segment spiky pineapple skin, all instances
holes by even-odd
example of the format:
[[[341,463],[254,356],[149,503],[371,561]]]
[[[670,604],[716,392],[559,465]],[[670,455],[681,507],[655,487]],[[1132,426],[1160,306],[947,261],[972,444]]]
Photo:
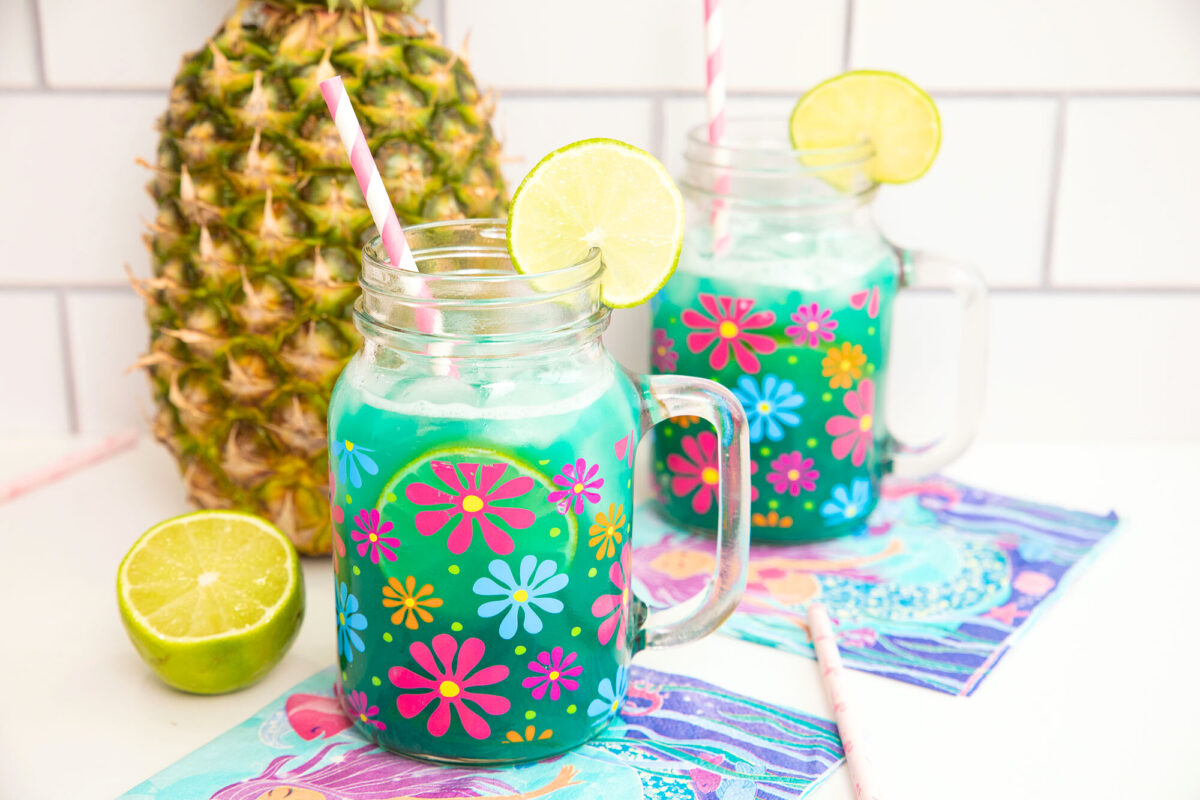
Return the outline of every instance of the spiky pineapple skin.
[[[319,90],[319,80],[341,73],[402,222],[502,215],[506,200],[497,144],[490,127],[491,99],[478,90],[464,61],[442,46],[425,21],[404,11],[405,3],[387,2],[388,10],[371,9],[371,0],[318,5],[281,1],[242,5],[202,49],[186,57],[172,87],[150,189],[159,209],[145,240],[153,256],[154,276],[133,282],[146,302],[151,347],[140,363],[148,371],[157,407],[153,432],[176,456],[192,500],[206,508],[241,508],[274,520],[303,554],[327,553],[330,547],[326,435],[327,403],[334,381],[360,342],[350,314],[358,296],[359,248],[373,232],[368,211]]]

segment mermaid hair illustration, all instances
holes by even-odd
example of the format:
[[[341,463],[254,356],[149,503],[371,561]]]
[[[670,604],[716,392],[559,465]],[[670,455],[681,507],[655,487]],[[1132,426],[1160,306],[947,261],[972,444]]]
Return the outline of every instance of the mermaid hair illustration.
[[[335,743],[322,748],[316,755],[292,769],[285,769],[295,757],[283,756],[273,759],[259,775],[222,788],[212,795],[211,800],[360,800],[529,800],[549,796],[565,787],[578,784],[575,767],[564,766],[552,781],[525,794],[503,781],[477,769],[470,770],[401,759],[371,744],[336,753],[331,752],[346,745]]]

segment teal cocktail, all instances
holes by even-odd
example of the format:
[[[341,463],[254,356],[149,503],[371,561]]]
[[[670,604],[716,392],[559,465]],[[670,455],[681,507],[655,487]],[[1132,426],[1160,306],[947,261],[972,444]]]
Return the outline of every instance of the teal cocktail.
[[[624,700],[629,660],[640,647],[685,640],[708,633],[730,611],[742,584],[748,521],[739,518],[744,421],[735,402],[705,381],[630,376],[612,359],[599,340],[610,312],[598,302],[599,255],[545,276],[515,275],[505,252],[502,220],[421,225],[408,231],[421,273],[399,272],[381,261],[371,246],[364,250],[363,295],[355,316],[365,344],[338,380],[329,413],[340,689],[344,708],[360,730],[385,747],[413,756],[444,761],[490,763],[545,757],[584,742],[611,720]],[[635,448],[645,429],[676,412],[699,407],[726,420],[720,468],[731,486],[724,505],[727,556],[707,603],[682,622],[658,626],[631,591],[632,480]]]

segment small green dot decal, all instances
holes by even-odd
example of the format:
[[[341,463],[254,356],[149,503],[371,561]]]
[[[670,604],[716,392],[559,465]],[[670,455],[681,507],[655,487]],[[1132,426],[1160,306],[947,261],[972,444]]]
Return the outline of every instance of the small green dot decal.
[[[868,363],[865,368],[865,372],[869,375],[874,374],[875,370],[874,364]]]
[[[530,710],[525,712],[525,718],[528,720],[533,720],[536,716],[536,711]]]
[[[588,577],[595,577],[597,573],[596,567],[595,569],[594,567],[588,570]]]
[[[354,575],[357,576],[361,574],[360,568],[356,565],[357,566],[353,566],[352,570]]]
[[[581,632],[581,628],[577,626],[571,629],[571,637],[577,637]]]
[[[386,498],[389,503],[395,503],[397,498],[395,494],[391,492],[386,493]]]
[[[526,647],[522,645],[519,645],[514,648],[514,653],[517,655],[523,655],[526,651]]]
[[[671,324],[675,324],[677,322],[677,318],[673,317],[672,317],[668,319]]]
[[[765,446],[760,448],[760,455],[765,457],[770,455],[771,451],[769,447]]]
[[[345,670],[344,669],[341,673],[342,678],[343,682],[347,680],[347,674]]]
[[[874,335],[876,331],[875,326],[871,326],[867,328],[867,334],[870,335]]]
[[[798,361],[797,357],[794,355],[788,357],[787,362],[791,365],[795,365]]]
[[[567,707],[567,713],[572,714],[576,713],[577,709],[577,705],[572,704]]]
[[[452,574],[457,575],[460,571],[460,567],[456,564],[452,564],[448,566],[448,571]]]
[[[379,677],[375,676],[372,676],[371,681],[372,685],[377,687],[381,685],[381,681]]]
[[[813,448],[817,446],[818,440],[810,437],[806,442],[806,447]]]
[[[669,437],[673,436],[674,431],[672,427],[666,425],[663,430],[664,436]]]
[[[772,498],[768,503],[768,507],[773,510],[778,508],[778,501]]]
[[[832,399],[832,395],[829,391],[822,394],[822,400],[825,402],[830,402]]]
[[[461,631],[463,627],[462,623],[458,622],[454,622],[451,626],[451,629],[456,632]]]
[[[386,642],[393,642],[393,637],[390,632],[384,632],[382,635],[383,640]]]
[[[813,510],[814,506],[812,501],[807,501],[803,504],[803,508],[807,511]]]
[[[554,527],[549,530],[549,537],[554,538],[561,534],[561,529],[557,527]]]

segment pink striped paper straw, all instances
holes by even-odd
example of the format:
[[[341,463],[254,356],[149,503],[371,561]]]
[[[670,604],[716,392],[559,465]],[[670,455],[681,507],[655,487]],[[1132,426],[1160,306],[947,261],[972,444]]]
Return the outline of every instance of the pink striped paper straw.
[[[340,76],[335,76],[320,82],[320,88],[350,161],[376,226],[379,230],[385,250],[393,266],[416,273],[417,267],[399,221]]]
[[[858,800],[878,800],[882,796],[876,790],[871,764],[862,745],[865,732],[858,718],[847,703],[843,689],[844,683],[844,669],[831,622],[825,609],[820,603],[812,602],[808,607],[808,621],[809,629],[826,692],[833,709],[849,770]]]
[[[708,122],[707,131],[709,144],[717,148],[724,140],[726,120],[726,84],[723,60],[723,18],[720,0],[705,0],[706,84],[706,93]],[[714,202],[711,218],[714,253],[720,255],[728,252],[731,242],[729,227],[729,214],[726,202],[719,196]],[[717,195],[727,195],[731,186],[731,176],[723,171],[717,174],[714,189]]]
[[[96,444],[69,454],[50,464],[0,486],[0,505],[63,479],[74,473],[103,461],[133,447],[140,436],[136,430],[127,430],[111,436]]]

